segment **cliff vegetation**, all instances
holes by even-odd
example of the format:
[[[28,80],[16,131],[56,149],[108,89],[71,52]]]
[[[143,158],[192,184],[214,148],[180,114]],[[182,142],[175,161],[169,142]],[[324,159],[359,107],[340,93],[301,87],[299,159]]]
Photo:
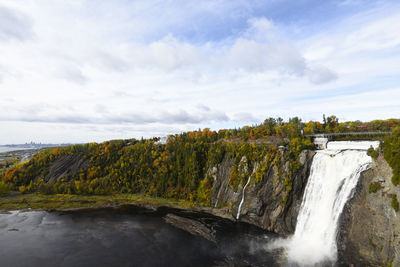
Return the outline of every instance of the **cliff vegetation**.
[[[274,168],[283,182],[283,191],[287,193],[281,201],[285,204],[293,185],[293,178],[303,165],[298,161],[301,150],[314,148],[311,140],[302,134],[326,132],[337,132],[374,130],[387,131],[400,124],[400,120],[391,119],[385,121],[377,120],[365,124],[359,121],[339,123],[337,117],[333,115],[323,119],[323,123],[311,121],[304,123],[297,116],[286,121],[280,118],[267,118],[262,124],[235,129],[222,129],[217,132],[206,129],[168,136],[167,143],[161,143],[159,138],[143,139],[114,140],[101,143],[90,143],[47,149],[37,154],[27,162],[15,162],[10,166],[2,166],[0,173],[1,178],[0,191],[6,194],[9,188],[22,194],[36,192],[47,195],[54,194],[103,195],[130,193],[169,199],[182,199],[205,205],[212,205],[211,193],[215,180],[210,173],[211,169],[227,160],[232,162],[229,183],[235,193],[245,182],[254,169],[255,183],[259,183],[270,169]],[[394,169],[393,182],[399,183],[399,145],[399,132],[398,127],[394,134],[385,141],[385,157]],[[246,159],[246,170],[241,169],[241,160]]]

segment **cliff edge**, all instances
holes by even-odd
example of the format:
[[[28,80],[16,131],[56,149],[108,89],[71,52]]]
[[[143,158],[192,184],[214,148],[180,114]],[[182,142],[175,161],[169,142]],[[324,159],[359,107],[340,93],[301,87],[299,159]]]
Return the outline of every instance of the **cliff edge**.
[[[400,266],[400,226],[398,214],[392,205],[392,198],[399,198],[400,194],[400,188],[393,185],[391,181],[392,175],[392,170],[381,154],[378,158],[373,160],[372,167],[361,175],[353,197],[346,205],[340,219],[339,225],[338,240],[339,266],[346,266],[353,264],[356,266]]]
[[[211,174],[215,180],[213,184],[211,201],[214,207],[223,209],[234,218],[257,226],[268,231],[286,235],[293,234],[295,229],[298,214],[311,166],[314,151],[306,150],[301,152],[298,161],[302,166],[289,178],[287,174],[291,172],[288,161],[282,159],[279,165],[273,167],[267,171],[260,181],[256,182],[253,177],[248,181],[248,185],[244,191],[245,184],[240,184],[236,191],[230,183],[230,174],[233,164],[230,158],[226,157],[222,163],[210,170]],[[242,158],[241,164],[246,165],[246,159]],[[247,169],[244,165],[242,169]]]

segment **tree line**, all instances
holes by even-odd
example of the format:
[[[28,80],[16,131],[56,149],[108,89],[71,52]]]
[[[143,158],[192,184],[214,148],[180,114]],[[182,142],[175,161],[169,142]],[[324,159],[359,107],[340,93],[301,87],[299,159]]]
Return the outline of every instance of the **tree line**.
[[[304,137],[303,133],[309,133],[319,131],[336,131],[343,128],[354,132],[353,125],[365,125],[354,122],[339,123],[335,116],[330,116],[322,122],[304,122],[296,117],[285,121],[280,118],[267,118],[262,124],[235,129],[225,129],[217,131],[206,129],[186,132],[168,136],[167,144],[159,144],[159,138],[141,139],[114,140],[101,143],[90,143],[47,149],[37,154],[28,162],[15,164],[11,167],[1,169],[0,174],[2,189],[6,186],[21,193],[38,192],[45,194],[94,194],[137,193],[166,198],[186,199],[210,205],[211,189],[214,181],[208,170],[217,165],[225,159],[230,159],[234,162],[230,175],[230,184],[236,191],[239,185],[246,182],[247,176],[239,171],[241,158],[246,157],[250,170],[257,162],[256,182],[261,182],[270,167],[279,166],[283,160],[290,163],[290,171],[282,177],[285,181],[285,190],[290,191],[293,174],[301,167],[298,161],[298,156],[303,149],[313,149],[314,146],[309,138]],[[87,163],[68,177],[57,177],[57,179],[46,180],[53,163],[68,156],[76,157]],[[385,143],[385,156],[390,164],[397,167],[399,160],[399,129]],[[381,131],[395,128],[400,120],[370,121],[367,126]],[[279,150],[279,146],[284,146],[286,151],[283,155]],[[399,168],[395,167],[395,176],[398,177]]]

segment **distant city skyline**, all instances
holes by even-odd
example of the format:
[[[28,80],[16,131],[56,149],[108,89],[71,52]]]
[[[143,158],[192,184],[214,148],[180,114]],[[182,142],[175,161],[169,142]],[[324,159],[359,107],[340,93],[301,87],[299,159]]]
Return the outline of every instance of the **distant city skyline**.
[[[21,144],[31,141],[45,143],[71,143],[96,142],[113,139],[162,136],[205,127],[216,130],[260,123],[267,117],[299,117],[306,121],[322,119],[322,114],[335,115],[342,121],[398,118],[400,111],[400,37],[398,28],[400,24],[400,1],[341,0],[331,1],[303,0],[297,1],[281,0],[259,1],[226,0],[216,1],[134,1],[118,0],[114,1],[86,0],[56,1],[1,0],[0,8],[0,144]]]

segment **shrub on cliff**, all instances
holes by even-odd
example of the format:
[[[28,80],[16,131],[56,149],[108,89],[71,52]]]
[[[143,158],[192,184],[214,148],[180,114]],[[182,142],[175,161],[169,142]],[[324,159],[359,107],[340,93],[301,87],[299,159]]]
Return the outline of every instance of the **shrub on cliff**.
[[[375,183],[371,183],[369,186],[369,193],[375,193],[381,188],[381,184],[378,182],[373,182]]]
[[[399,203],[397,199],[397,195],[393,194],[392,197],[392,205],[393,209],[397,212],[399,211]]]
[[[375,159],[378,158],[379,154],[378,150],[377,152],[372,146],[367,150],[367,155],[370,156]]]
[[[384,155],[385,159],[389,164],[391,167],[393,171],[392,184],[396,185],[400,184],[400,127],[398,127],[393,131],[392,135],[390,135],[386,136],[383,146]]]
[[[9,186],[3,182],[0,182],[0,196],[3,196],[8,195],[9,191]]]

